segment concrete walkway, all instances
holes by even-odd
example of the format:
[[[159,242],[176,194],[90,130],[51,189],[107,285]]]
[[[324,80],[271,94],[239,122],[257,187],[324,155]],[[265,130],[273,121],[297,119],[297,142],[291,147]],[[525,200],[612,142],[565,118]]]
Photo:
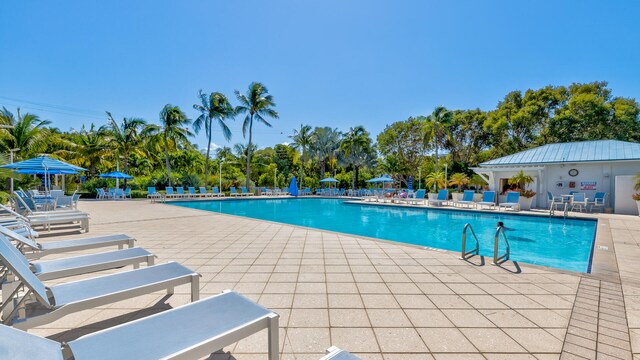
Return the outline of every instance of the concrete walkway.
[[[79,208],[91,214],[91,235],[126,232],[138,239],[138,244],[159,256],[158,262],[175,260],[201,273],[202,297],[230,288],[238,291],[281,314],[280,340],[283,359],[318,359],[327,347],[334,344],[367,359],[581,359],[609,358],[632,359],[632,352],[640,352],[640,218],[628,216],[600,215],[597,244],[604,247],[595,251],[593,275],[565,272],[520,263],[520,274],[510,262],[503,268],[490,265],[490,259],[473,258],[468,262],[459,260],[457,253],[425,249],[329,232],[142,201],[84,201]],[[70,340],[89,332],[187,303],[189,289],[178,287],[174,296],[157,293],[72,315],[32,331],[57,340]],[[213,354],[211,359],[264,359],[267,347],[266,331]]]

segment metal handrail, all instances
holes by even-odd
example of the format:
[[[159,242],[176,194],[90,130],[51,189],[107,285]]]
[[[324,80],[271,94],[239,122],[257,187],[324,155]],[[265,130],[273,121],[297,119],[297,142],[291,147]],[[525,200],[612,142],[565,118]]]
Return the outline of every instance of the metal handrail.
[[[504,230],[503,226],[498,226],[495,233],[494,242],[494,253],[492,265],[498,265],[508,260],[510,256],[510,248],[509,243]],[[500,234],[502,234],[502,237],[506,245],[506,251],[504,255],[498,256],[499,246]]]
[[[463,229],[462,236],[462,241],[461,254],[460,259],[462,260],[466,260],[468,255],[472,254],[477,255],[479,254],[479,243],[476,235],[470,223],[466,223]],[[466,249],[466,235],[467,229],[470,229],[476,244],[475,248],[467,252]]]

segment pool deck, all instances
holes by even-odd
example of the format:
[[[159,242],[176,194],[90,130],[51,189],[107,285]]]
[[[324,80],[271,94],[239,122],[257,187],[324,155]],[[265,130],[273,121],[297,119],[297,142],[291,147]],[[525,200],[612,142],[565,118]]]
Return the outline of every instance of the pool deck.
[[[360,237],[144,201],[82,201],[79,208],[91,214],[91,235],[126,233],[138,239],[137,244],[156,254],[158,263],[174,259],[202,274],[201,283],[202,298],[232,288],[280,314],[281,359],[318,359],[326,348],[334,344],[366,359],[405,360],[424,359],[640,359],[640,217],[607,214],[587,215],[599,219],[592,275],[582,274],[508,262],[503,267],[491,266],[491,259],[475,257],[467,261],[460,260],[457,253],[427,249]],[[31,331],[60,341],[70,340],[93,331],[188,303],[190,286],[177,287],[174,296],[156,293],[67,316],[60,320]],[[210,359],[264,359],[267,348],[266,330],[212,355]],[[43,232],[42,241],[58,239]],[[73,232],[69,238],[86,236]]]

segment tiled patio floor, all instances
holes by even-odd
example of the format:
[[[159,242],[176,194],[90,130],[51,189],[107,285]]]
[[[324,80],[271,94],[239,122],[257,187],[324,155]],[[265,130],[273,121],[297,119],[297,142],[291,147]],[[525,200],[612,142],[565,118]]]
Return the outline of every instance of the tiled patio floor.
[[[630,340],[634,352],[640,352],[640,222],[638,217],[603,215],[599,235],[615,245],[603,257],[602,275],[587,276],[520,264],[521,273],[516,273],[512,263],[501,269],[477,258],[467,262],[458,259],[458,254],[425,249],[328,232],[141,201],[113,202],[85,201],[79,207],[91,214],[91,235],[126,232],[138,239],[138,244],[159,256],[158,262],[175,260],[201,273],[201,292],[203,297],[228,289],[236,290],[281,314],[280,336],[282,359],[318,359],[327,347],[334,344],[367,359],[532,359],[610,358],[631,359]],[[171,297],[158,293],[72,315],[31,331],[62,341],[128,320],[187,303],[189,287],[183,286]],[[267,347],[266,331],[213,354],[211,359],[264,359]]]

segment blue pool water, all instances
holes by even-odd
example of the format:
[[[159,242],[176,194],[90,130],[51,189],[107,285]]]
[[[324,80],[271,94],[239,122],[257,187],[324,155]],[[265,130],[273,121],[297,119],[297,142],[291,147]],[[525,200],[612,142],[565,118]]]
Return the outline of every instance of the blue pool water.
[[[180,206],[315,228],[447,250],[460,251],[462,229],[467,222],[471,224],[480,242],[480,254],[493,257],[493,240],[497,221],[503,221],[507,229],[506,234],[509,240],[512,260],[581,272],[588,272],[597,221],[591,220],[563,219],[489,212],[467,212],[454,210],[394,207],[360,204],[347,204],[339,199],[306,198],[302,199],[236,200],[212,201],[187,201],[170,203]],[[473,244],[469,233],[467,249],[471,249]]]

